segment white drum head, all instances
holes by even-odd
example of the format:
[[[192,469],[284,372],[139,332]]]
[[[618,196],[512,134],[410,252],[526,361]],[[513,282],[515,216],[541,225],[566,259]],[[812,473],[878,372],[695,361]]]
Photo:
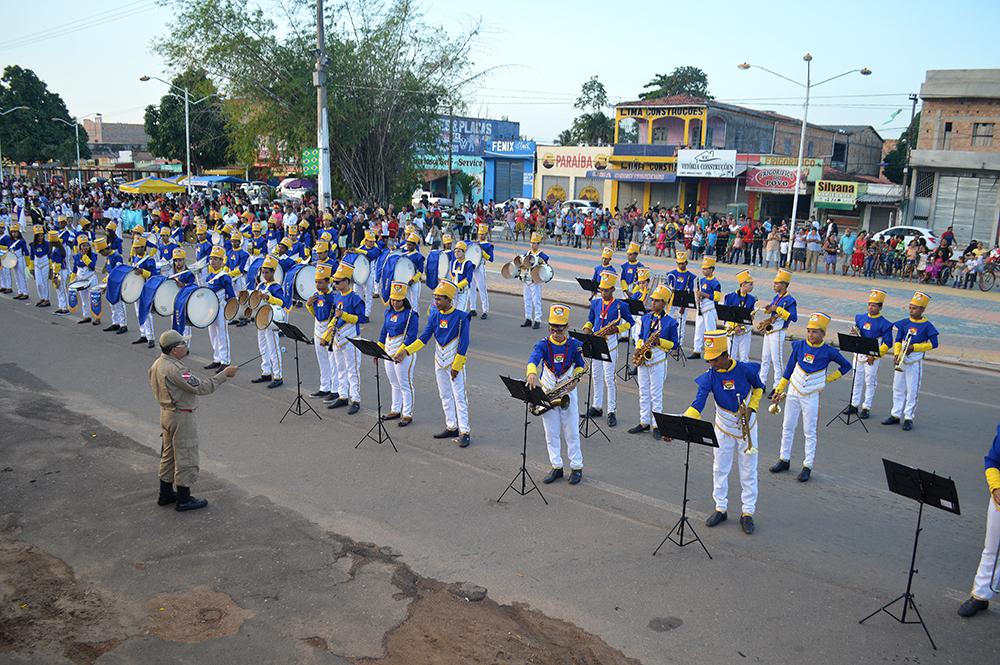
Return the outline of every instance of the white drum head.
[[[90,284],[90,279],[78,279],[68,284],[67,288],[73,290],[78,290],[87,289]]]
[[[367,257],[362,255],[358,255],[353,264],[354,267],[353,278],[354,283],[360,285],[366,284],[371,273],[371,266]]]
[[[218,297],[212,290],[206,287],[199,287],[190,294],[186,304],[186,316],[189,324],[197,328],[207,328],[218,318],[220,304]],[[159,295],[159,288],[156,295]]]
[[[316,268],[310,265],[304,266],[297,271],[294,281],[294,289],[296,297],[301,300],[306,300],[317,292],[315,282]]]
[[[477,243],[470,243],[467,248],[466,253],[466,259],[472,263],[477,269],[482,262],[483,258],[481,246]]]
[[[134,272],[130,272],[123,278],[120,296],[122,302],[129,304],[135,303],[139,300],[145,281],[141,274]]]
[[[284,280],[284,273],[283,269],[279,263],[274,270],[274,281],[279,284],[283,284]]]
[[[400,256],[395,265],[393,276],[393,282],[401,282],[405,284],[409,284],[411,279],[416,275],[416,269],[412,260],[404,256]]]
[[[451,279],[451,262],[446,251],[442,251],[438,258],[438,280]]]
[[[2,258],[0,258],[0,266],[6,269],[10,269],[15,268],[18,262],[18,258],[14,252],[8,251],[3,254]]]
[[[552,280],[554,273],[553,269],[547,264],[541,264],[531,269],[531,278],[533,283],[547,283]]]
[[[153,310],[161,316],[168,317],[173,315],[174,311],[174,305],[177,295],[180,290],[180,286],[172,279],[164,280],[157,288],[153,300]]]

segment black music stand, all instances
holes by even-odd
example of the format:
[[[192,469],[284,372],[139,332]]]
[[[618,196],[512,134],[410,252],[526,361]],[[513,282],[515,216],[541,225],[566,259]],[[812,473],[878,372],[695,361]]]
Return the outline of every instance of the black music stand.
[[[719,321],[730,322],[736,324],[748,326],[752,325],[752,309],[747,307],[735,306],[728,306],[717,302],[716,306],[717,318]]]
[[[581,278],[577,277],[576,280],[578,282],[582,289],[590,293],[592,298],[595,295],[598,289],[597,282],[594,280],[587,278]]]
[[[388,440],[394,451],[398,451],[382,419],[382,413],[380,383],[380,369],[376,363],[376,371],[377,419],[375,423],[355,446],[356,450],[365,440],[369,439],[381,445]],[[394,360],[376,342],[362,338],[348,339],[363,355],[371,357],[377,360],[386,360],[391,362]],[[377,438],[372,433],[377,430]]]
[[[604,362],[612,362],[606,338],[583,332],[571,331],[570,336],[582,342],[583,346],[581,350],[582,355],[592,361],[597,360]],[[592,371],[588,382],[587,399],[584,412],[581,416],[580,432],[584,440],[600,432],[610,444],[610,439],[603,429],[590,414],[593,386],[596,380]],[[594,430],[590,431],[593,424]]]
[[[852,410],[852,403],[853,395],[864,361],[859,355],[879,357],[878,339],[851,335],[843,333],[838,333],[840,351],[855,354],[851,387],[847,406],[836,414],[825,426],[829,427],[836,419],[841,421],[849,427],[852,423],[860,423],[866,433],[870,432],[856,410]]]
[[[883,611],[901,624],[920,624],[935,651],[936,646],[914,600],[914,595],[911,590],[914,575],[918,573],[915,564],[919,536],[922,530],[921,526],[923,507],[927,504],[960,516],[960,509],[956,486],[952,480],[932,473],[899,464],[883,458],[888,487],[890,491],[918,502],[918,517],[905,592],[859,621],[859,625]],[[902,600],[902,613],[898,616],[889,611],[889,607]],[[907,620],[907,610],[911,608],[917,617],[917,621]]]
[[[691,442],[715,448],[718,446],[713,424],[709,422],[677,415],[671,415],[655,412],[653,415],[661,435],[672,439],[686,442],[684,485],[682,508],[682,515],[653,552],[654,557],[668,539],[681,548],[696,542],[700,544],[708,557],[713,558],[691,524],[687,515],[689,466]],[[695,536],[685,541],[685,529]]]
[[[295,344],[296,393],[296,397],[280,420],[279,425],[290,414],[301,416],[308,412],[312,412],[319,419],[323,419],[319,415],[302,395],[301,390],[301,380],[298,349],[300,341],[310,346],[313,342],[298,328],[293,324],[274,321],[273,325],[286,337],[293,340]]]
[[[677,307],[679,312],[681,308],[688,309],[695,309],[697,317],[698,313],[695,304],[693,291],[687,290],[675,290],[671,307]],[[683,351],[682,344],[678,344],[672,351],[674,359],[679,361],[686,367],[686,356]],[[682,321],[678,319],[678,327],[679,339],[683,337],[682,326],[686,326],[686,320]]]
[[[537,492],[547,506],[547,501],[528,471],[526,467],[526,453],[529,409],[531,405],[541,406],[545,403],[543,391],[538,387],[532,389],[528,387],[526,381],[504,376],[499,376],[513,398],[524,402],[525,408],[522,453],[522,463],[518,472],[498,498],[497,503],[501,501],[504,495],[511,490],[520,495],[525,496],[533,491]],[[516,487],[516,483],[520,478],[520,488]],[[526,488],[529,480],[532,488]]]
[[[627,336],[627,352],[625,356],[625,361],[616,376],[626,383],[637,376],[637,370],[631,366],[632,348],[632,336],[629,332]],[[642,300],[636,299],[627,299],[630,313],[633,317],[641,316],[646,313],[646,308]]]

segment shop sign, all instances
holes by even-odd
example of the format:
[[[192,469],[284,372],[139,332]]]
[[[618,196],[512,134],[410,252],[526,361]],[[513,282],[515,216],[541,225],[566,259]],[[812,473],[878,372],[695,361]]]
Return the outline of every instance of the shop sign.
[[[626,107],[617,109],[617,113],[620,118],[663,118],[667,117],[698,118],[704,117],[707,113],[707,107],[701,106],[653,106],[649,107]]]
[[[678,176],[714,178],[735,178],[737,150],[678,150],[676,171]]]
[[[493,140],[487,142],[484,152],[484,156],[517,157],[529,158],[534,157],[536,146],[535,141],[515,140]]]
[[[813,201],[817,208],[822,208],[844,210],[852,210],[856,205],[859,186],[858,182],[821,180],[816,183]]]
[[[789,156],[766,155],[760,158],[760,164],[770,166],[796,166],[798,162],[797,157]],[[803,157],[802,163],[803,167],[820,167],[824,166],[824,162],[823,158],[815,158]]]
[[[587,177],[604,180],[609,180],[629,182],[650,182],[667,183],[676,181],[676,174],[672,172],[646,171],[638,171],[615,169],[607,170],[593,170],[587,171]]]
[[[602,170],[608,168],[610,154],[598,148],[556,147],[547,147],[539,150],[538,161],[542,169],[579,170],[597,169]]]
[[[793,194],[795,186],[795,168],[782,166],[751,166],[746,173],[746,191],[785,194]],[[807,193],[805,176],[807,175],[804,168],[800,178],[799,193],[803,194]]]

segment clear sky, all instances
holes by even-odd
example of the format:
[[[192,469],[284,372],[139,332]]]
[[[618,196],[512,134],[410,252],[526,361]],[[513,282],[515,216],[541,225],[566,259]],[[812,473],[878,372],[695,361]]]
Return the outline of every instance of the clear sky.
[[[466,96],[469,114],[520,121],[522,134],[540,142],[551,142],[578,112],[571,106],[583,81],[596,74],[605,85],[613,102],[635,99],[649,78],[682,65],[695,65],[707,72],[711,92],[717,99],[796,116],[801,113],[801,88],[759,70],[740,71],[735,65],[745,61],[772,69],[797,80],[805,80],[804,52],[812,53],[814,81],[852,69],[871,67],[873,76],[850,75],[814,89],[809,121],[834,124],[871,124],[887,138],[896,137],[909,120],[908,94],[917,92],[927,69],[1000,68],[1000,2],[993,0],[955,0],[945,3],[920,0],[761,3],[726,1],[713,3],[654,0],[650,2],[610,2],[606,0],[502,0],[498,2],[424,0],[429,21],[457,33],[480,21],[483,26],[472,56],[478,69],[500,68],[485,76]],[[5,0],[2,10],[5,38],[0,44],[0,63],[30,68],[65,99],[72,115],[103,113],[106,121],[141,122],[144,107],[164,94],[162,83],[138,81],[142,73],[170,77],[161,58],[151,50],[150,41],[165,29],[171,14],[153,0],[38,0],[31,2]],[[414,25],[415,39],[434,38]],[[903,109],[895,120],[887,121],[896,109]]]

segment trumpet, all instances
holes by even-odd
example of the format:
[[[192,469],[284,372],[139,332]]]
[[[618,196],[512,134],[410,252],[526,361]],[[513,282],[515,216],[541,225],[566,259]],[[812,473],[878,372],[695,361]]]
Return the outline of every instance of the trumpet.
[[[545,404],[541,405],[531,405],[530,410],[532,415],[539,416],[557,407],[564,409],[568,408],[570,403],[570,393],[584,377],[590,373],[590,366],[586,370],[558,385],[550,391],[545,394]]]
[[[912,341],[913,335],[913,331],[908,329],[907,333],[900,344],[900,348],[899,352],[894,354],[894,370],[898,372],[902,372],[905,359],[909,352],[909,347]]]
[[[646,341],[639,345],[634,353],[632,361],[634,366],[639,367],[652,358],[652,351],[659,344],[660,332],[658,330],[649,335]]]
[[[773,415],[777,415],[781,413],[781,408],[780,403],[785,397],[785,393],[781,392],[775,391],[771,399],[771,403],[768,408],[769,413]]]
[[[737,415],[742,437],[746,444],[744,454],[752,454],[757,452],[757,448],[754,447],[752,441],[752,435],[749,422],[750,416],[750,412],[747,406],[742,399],[741,395],[737,392],[737,397],[739,404]]]

